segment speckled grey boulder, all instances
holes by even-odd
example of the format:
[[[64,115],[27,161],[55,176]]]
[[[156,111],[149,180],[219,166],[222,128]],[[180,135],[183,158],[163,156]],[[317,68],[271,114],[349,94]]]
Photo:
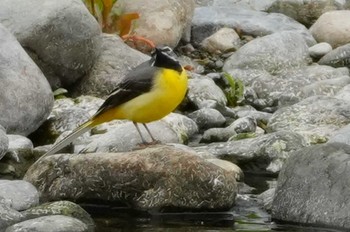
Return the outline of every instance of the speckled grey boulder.
[[[39,194],[35,187],[32,184],[25,181],[19,180],[10,181],[8,180],[0,180],[0,196],[6,199],[12,200],[11,201],[11,207],[16,210],[24,210],[34,206],[37,206],[39,203]]]
[[[8,134],[18,134],[27,135],[35,130],[45,121],[51,110],[53,102],[53,98],[50,86],[42,72],[30,58],[12,34],[4,27],[0,23],[0,83],[0,106],[1,112],[0,123],[6,130]],[[3,8],[0,6],[0,16]],[[1,6],[4,2],[1,2]]]
[[[249,10],[230,6],[210,6],[208,7],[197,7],[195,10],[192,22],[192,42],[199,44],[204,39],[216,32],[221,28],[226,27],[237,28],[245,35],[251,35],[255,37],[267,35],[283,31],[291,31],[294,35],[298,34],[307,41],[308,46],[316,44],[316,42],[309,31],[307,30],[305,26],[286,16],[281,14],[272,13],[270,14],[253,10]],[[285,46],[288,44],[282,44]]]
[[[309,224],[315,226],[323,226],[341,228],[346,230],[350,230],[350,218],[349,214],[350,206],[350,201],[347,193],[350,185],[350,166],[349,162],[350,152],[350,146],[345,144],[337,143],[329,143],[322,145],[318,145],[305,148],[294,153],[287,161],[280,173],[278,179],[278,184],[272,206],[272,217],[279,220],[297,223]]]
[[[206,78],[195,78],[189,80],[189,84],[188,89],[189,87],[187,98],[188,96],[189,101],[193,103],[198,109],[205,108],[209,108],[207,104],[214,105],[211,103],[215,102],[219,105],[224,106],[226,106],[227,102],[227,99],[224,93],[215,83],[212,79]]]
[[[249,70],[235,69],[229,72],[233,76],[242,80],[246,86],[249,86],[259,98],[256,99],[252,96],[247,96],[250,103],[248,104],[252,104],[257,108],[267,106],[273,107],[291,105],[310,96],[319,95],[334,96],[339,91],[349,82],[349,70],[346,68],[334,68],[324,65],[313,64],[315,65],[305,66],[297,68],[282,70],[282,72],[276,75],[271,75],[265,71],[255,70]],[[264,102],[266,104],[257,104],[260,102]]]
[[[89,73],[78,83],[73,87],[72,94],[76,96],[83,95],[89,95],[101,97],[108,95],[115,88],[118,83],[132,68],[149,59],[151,59],[148,56],[126,45],[118,36],[114,35],[105,34],[101,37],[102,47],[102,51]]]
[[[325,55],[331,51],[332,51],[332,47],[329,43],[323,42],[321,43],[319,43],[311,47],[309,47],[309,52],[310,56],[317,59],[318,58],[320,58]]]
[[[214,155],[218,158],[227,160],[237,164],[245,171],[262,173],[277,174],[280,170],[285,160],[289,157],[290,153],[303,147],[307,146],[306,140],[300,135],[296,133],[284,131],[285,132],[280,132],[263,135],[258,137],[226,142],[214,143],[194,148],[194,150],[200,153],[207,152]]]
[[[55,202],[50,202],[42,204],[38,206],[34,207],[31,208],[21,212],[23,216],[23,220],[27,220],[44,216],[55,215],[60,215],[72,217],[77,219],[81,221],[87,225],[89,229],[89,231],[94,231],[94,222],[90,215],[81,207],[79,205],[72,202],[66,201],[59,201]]]
[[[20,221],[24,218],[22,214],[7,205],[0,203],[0,231],[5,231],[6,228]]]
[[[291,106],[281,108],[274,113],[267,126],[267,131],[291,131],[303,134],[308,141],[312,143],[323,143],[327,141],[329,137],[333,132],[350,123],[350,102],[326,96],[313,96],[315,97],[310,97],[303,100],[298,103]]]
[[[293,0],[276,0],[266,11],[271,12],[281,13],[294,19],[306,26],[309,27],[324,13],[328,11],[339,10],[345,8],[345,1],[329,0],[316,0],[318,1],[310,0],[297,1]]]
[[[193,209],[218,209],[229,208],[234,204],[237,188],[234,174],[216,165],[201,158],[193,151],[179,147],[167,146],[156,146],[124,153],[98,153],[77,155],[61,154],[47,157],[29,169],[24,179],[34,184],[39,190],[41,194],[41,200],[46,201],[58,200],[64,198],[72,201],[97,199],[114,202],[126,203],[137,209],[155,209],[165,207],[169,207]]]
[[[70,217],[59,215],[53,215],[51,216],[45,216],[37,218],[24,221],[13,225],[7,228],[4,232],[20,232],[25,231],[46,232],[66,232],[70,231],[79,232],[89,232],[88,227],[84,223],[77,219]]]
[[[197,110],[187,115],[196,122],[199,128],[204,129],[206,129],[214,127],[221,127],[225,124],[226,120],[224,116],[218,111],[214,109],[206,108],[202,108],[204,109]]]
[[[331,51],[321,58],[318,63],[324,65],[328,65],[334,67],[345,67],[350,68],[350,43],[345,45],[344,45],[337,48]]]
[[[80,0],[62,0],[58,1],[52,0],[47,0],[42,2],[38,5],[37,0],[2,0],[0,3],[0,23],[3,23],[16,37],[23,47],[25,47],[43,71],[53,87],[56,88],[62,84],[67,86],[73,83],[90,69],[95,59],[99,53],[100,28],[97,22]]]
[[[135,149],[139,149],[142,142],[141,138],[132,122],[115,121],[105,125],[101,125],[92,131],[97,133],[92,136],[84,143],[80,145],[76,145],[74,151],[77,153],[83,150],[85,153],[102,152],[121,152],[130,151]],[[148,123],[147,125],[155,139],[164,144],[167,143],[186,143],[191,136],[198,132],[198,127],[193,120],[185,116],[179,114],[173,113],[158,121]],[[139,124],[139,127],[146,141],[150,142],[152,141],[143,125]]]
[[[286,69],[305,66],[309,63],[310,59],[307,45],[304,39],[300,34],[291,32],[280,32],[258,38],[249,42],[243,46],[226,60],[223,69],[224,71],[228,72],[234,69],[253,69],[264,70],[271,74],[276,74],[280,73]]]
[[[0,125],[0,161],[6,153],[8,149],[9,144],[9,140],[6,134],[6,132],[4,128]]]

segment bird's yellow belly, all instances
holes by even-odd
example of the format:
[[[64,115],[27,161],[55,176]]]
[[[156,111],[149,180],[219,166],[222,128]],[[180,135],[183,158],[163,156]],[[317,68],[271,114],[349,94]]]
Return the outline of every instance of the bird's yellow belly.
[[[125,103],[116,109],[116,116],[136,122],[142,123],[146,123],[160,119],[167,115],[171,112],[180,104],[184,97],[186,93],[187,89],[187,75],[185,70],[182,71],[181,75],[176,71],[168,69],[162,69],[164,70],[158,73],[155,79],[154,85],[151,91],[147,93],[141,95]]]

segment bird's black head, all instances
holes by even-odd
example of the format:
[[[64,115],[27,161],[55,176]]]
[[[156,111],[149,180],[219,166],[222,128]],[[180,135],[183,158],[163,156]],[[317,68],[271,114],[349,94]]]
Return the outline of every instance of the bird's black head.
[[[176,55],[170,47],[167,46],[163,47],[158,47],[151,53],[153,61],[152,65],[158,67],[176,70],[177,71],[181,73],[182,71],[182,67],[177,59],[177,57]]]

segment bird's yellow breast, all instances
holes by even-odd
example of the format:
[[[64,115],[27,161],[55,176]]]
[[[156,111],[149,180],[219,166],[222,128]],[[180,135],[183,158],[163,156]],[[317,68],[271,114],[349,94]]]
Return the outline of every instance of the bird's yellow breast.
[[[153,82],[153,86],[150,91],[139,96],[123,104],[114,112],[116,117],[120,119],[127,119],[135,122],[146,123],[160,119],[172,112],[182,101],[187,91],[187,75],[185,69],[180,73],[171,69],[161,69],[156,74]]]

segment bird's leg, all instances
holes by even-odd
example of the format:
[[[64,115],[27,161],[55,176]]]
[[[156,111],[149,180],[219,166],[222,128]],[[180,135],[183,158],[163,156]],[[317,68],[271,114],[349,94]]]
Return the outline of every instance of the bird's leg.
[[[147,144],[147,143],[143,136],[142,135],[142,134],[139,128],[137,123],[133,122],[133,123],[135,126],[140,136],[143,143],[143,144]]]
[[[145,128],[150,136],[152,140],[152,143],[150,144],[156,144],[160,143],[160,141],[155,139],[151,133],[149,129],[145,123],[142,123]]]

